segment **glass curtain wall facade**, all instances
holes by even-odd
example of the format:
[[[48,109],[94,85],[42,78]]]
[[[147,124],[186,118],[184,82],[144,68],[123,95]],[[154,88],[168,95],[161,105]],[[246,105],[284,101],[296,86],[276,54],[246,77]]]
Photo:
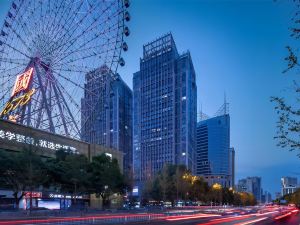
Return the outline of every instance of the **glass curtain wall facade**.
[[[175,43],[171,34],[167,34],[143,46],[143,57],[140,61],[140,70],[133,75],[134,117],[133,148],[134,168],[134,177],[136,181],[144,181],[156,174],[166,163],[175,164],[181,164],[186,165],[192,172],[195,153],[196,106],[196,93],[197,93],[195,73],[190,53],[178,54]]]
[[[204,120],[197,123],[197,131],[196,135],[197,147],[196,170],[196,174],[204,177],[208,182],[211,186],[214,183],[218,183],[226,187],[231,187],[235,184],[233,183],[234,171],[234,150],[230,148],[230,117],[228,113],[223,115]]]
[[[119,75],[112,74],[107,67],[104,66],[87,74],[86,75],[85,91],[84,96],[81,102],[82,112],[81,121],[82,119],[82,130],[81,139],[87,142],[117,149],[124,153],[124,174],[132,173],[132,92]]]

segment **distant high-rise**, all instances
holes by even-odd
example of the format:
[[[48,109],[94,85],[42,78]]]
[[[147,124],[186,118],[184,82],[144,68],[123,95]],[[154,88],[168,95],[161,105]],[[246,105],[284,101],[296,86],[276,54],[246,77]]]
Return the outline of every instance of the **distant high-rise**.
[[[283,196],[287,194],[291,194],[295,192],[298,188],[298,182],[296,177],[282,177],[281,180],[281,195]]]
[[[175,43],[171,34],[167,34],[143,46],[143,57],[140,61],[140,71],[136,72],[133,77],[134,120],[133,143],[134,167],[134,176],[137,181],[141,181],[146,180],[160,170],[165,163],[186,165],[189,170],[194,171],[195,141],[196,113],[196,82],[195,73],[190,53],[178,54]]]
[[[118,149],[124,153],[124,173],[131,173],[132,167],[132,92],[119,75],[114,74],[105,66],[103,66],[87,74],[86,73],[85,81],[86,79],[84,97],[81,102],[82,113],[81,117],[82,123],[82,130],[81,139],[88,142]]]
[[[229,168],[231,180],[231,186],[234,187],[235,183],[235,150],[232,146],[229,151]]]
[[[238,183],[237,187],[237,191],[241,192],[245,192],[252,193],[255,197],[258,202],[261,202],[262,198],[261,197],[262,193],[261,182],[261,177],[247,177],[247,178],[239,180]]]
[[[271,203],[272,202],[272,198],[271,193],[270,193],[267,191],[263,192],[265,193],[262,192],[261,198],[261,202],[264,203]]]
[[[227,102],[221,107],[221,111],[217,113],[218,115],[212,118],[206,119],[198,122],[197,125],[196,141],[197,145],[196,174],[204,177],[210,185],[218,183],[225,187],[234,187],[234,163],[235,152],[233,148],[230,148],[230,118],[229,114],[227,110]]]

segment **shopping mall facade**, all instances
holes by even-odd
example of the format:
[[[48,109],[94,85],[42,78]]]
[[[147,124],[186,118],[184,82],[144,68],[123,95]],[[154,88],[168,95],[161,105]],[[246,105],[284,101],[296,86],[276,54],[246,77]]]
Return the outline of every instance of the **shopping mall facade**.
[[[31,149],[41,156],[47,158],[55,157],[55,152],[60,149],[66,149],[78,154],[84,154],[90,161],[95,156],[103,154],[103,153],[113,158],[117,159],[121,170],[123,169],[123,153],[115,149],[109,148],[103,146],[92,144],[44,131],[29,127],[5,120],[0,119],[0,151],[20,152],[26,149]],[[54,208],[62,207],[63,202],[63,207],[68,207],[71,203],[71,199],[75,197],[70,195],[65,196],[60,193],[56,193],[49,191],[45,192],[34,192],[32,197],[35,197],[36,206],[40,207],[44,207],[46,206]],[[92,207],[101,207],[101,200],[89,195],[85,196],[76,196],[77,202],[87,205],[88,204]],[[13,204],[13,199],[12,192],[8,190],[0,190],[0,206],[7,206]],[[28,199],[28,194],[25,193],[23,200],[20,203],[22,208],[26,208],[26,203]],[[116,199],[114,202],[118,202]]]

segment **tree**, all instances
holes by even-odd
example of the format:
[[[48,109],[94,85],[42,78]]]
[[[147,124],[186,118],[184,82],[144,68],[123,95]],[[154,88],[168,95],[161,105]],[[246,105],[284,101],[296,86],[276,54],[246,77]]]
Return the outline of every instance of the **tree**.
[[[1,181],[2,187],[4,187],[12,190],[15,201],[15,204],[16,208],[19,208],[19,202],[22,198],[27,187],[26,184],[25,179],[20,173],[20,157],[17,157],[17,155],[11,153],[3,152],[5,151],[0,151],[0,175],[2,182]]]
[[[109,206],[110,203],[108,199],[109,196],[114,193],[121,193],[124,191],[125,187],[124,177],[121,173],[118,163],[117,159],[112,159],[104,154],[94,157],[90,165],[89,173],[90,185],[91,192],[96,194],[97,196],[101,196],[103,201],[103,207]]]
[[[223,203],[237,205],[252,205],[256,204],[255,198],[252,194],[235,192],[233,189],[221,186],[220,184],[216,183],[210,187],[203,177],[199,176],[194,176],[185,166],[181,165],[177,165],[165,164],[161,170],[151,179],[147,180],[144,185],[142,197],[143,202],[148,202],[149,200],[162,201],[170,201],[174,204],[175,200],[194,201],[201,201],[201,204],[211,204],[211,202],[221,204]]]
[[[294,192],[295,193],[289,194],[284,196],[284,199],[290,204],[297,204],[295,205],[300,206],[300,189],[299,189]]]
[[[176,167],[176,171],[174,175],[174,179],[176,191],[176,200],[178,201],[179,199],[184,200],[186,197],[186,193],[190,192],[189,191],[190,185],[189,180],[188,180],[183,177],[191,175],[189,171],[187,169],[185,165],[179,165],[177,166]]]
[[[256,200],[253,194],[251,193],[244,192],[240,192],[239,194],[238,192],[240,199],[240,201],[241,205],[245,206],[254,205],[256,204]]]
[[[234,195],[233,190],[225,187],[224,189],[223,187],[222,194],[223,198],[223,202],[227,204],[233,204],[234,202]]]
[[[158,179],[162,194],[162,200],[165,201],[167,200],[173,202],[176,196],[174,191],[176,190],[175,188],[174,176],[176,169],[177,168],[173,165],[169,164],[164,164],[163,168],[162,169],[159,173],[158,175]]]
[[[45,176],[46,170],[42,158],[35,153],[32,149],[23,149],[23,151],[19,153],[11,153],[3,151],[0,151],[0,175],[3,181],[5,186],[13,191],[13,195],[15,199],[16,208],[19,208],[19,202],[24,195],[24,191],[29,191],[32,193],[33,190],[46,182],[47,176]],[[32,195],[30,195],[30,210],[32,207]]]
[[[49,178],[48,182],[53,186],[63,193],[73,193],[73,201],[75,205],[78,194],[84,194],[89,192],[89,176],[88,172],[89,164],[88,160],[85,155],[79,154],[74,154],[70,152],[63,150],[58,150],[56,153],[56,158],[47,160],[46,164],[48,173],[49,174]]]
[[[220,204],[222,204],[223,200],[223,189],[221,185],[217,183],[216,183],[212,185],[210,189],[209,196],[210,194],[210,200],[213,202]]]
[[[162,169],[158,172],[156,176],[146,182],[143,189],[143,198],[146,202],[147,200],[166,201],[170,201],[174,205],[175,201],[181,200],[188,201],[186,200],[197,201],[203,201],[203,202],[207,200],[207,195],[209,188],[207,183],[202,177],[194,176],[191,173],[184,165],[177,165],[165,164]]]
[[[294,80],[294,90],[296,98],[295,97],[294,101],[288,102],[286,98],[282,97],[271,97],[271,101],[275,103],[275,110],[278,115],[277,130],[276,136],[274,137],[277,141],[277,146],[288,149],[291,151],[300,151],[300,109],[299,105],[300,99],[300,88],[297,81]],[[284,70],[283,73],[289,73],[287,72],[298,70],[300,65],[298,60],[299,54],[299,48],[296,44],[296,46],[287,46],[288,56],[284,59],[287,63],[287,69]],[[295,13],[291,19],[293,24],[290,29],[291,33],[291,37],[295,39],[297,44],[300,37],[300,1],[293,1],[295,6]],[[300,157],[300,152],[298,152],[298,156]]]
[[[190,194],[192,200],[200,201],[203,202],[207,202],[208,198],[207,194],[209,191],[209,187],[207,182],[201,177],[197,177],[197,178],[192,184]]]

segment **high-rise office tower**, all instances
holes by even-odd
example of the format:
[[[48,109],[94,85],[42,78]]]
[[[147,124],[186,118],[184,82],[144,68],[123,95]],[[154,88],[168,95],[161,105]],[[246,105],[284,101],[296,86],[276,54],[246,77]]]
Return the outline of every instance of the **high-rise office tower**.
[[[234,161],[235,153],[233,148],[230,148],[230,117],[227,108],[227,103],[225,102],[215,117],[203,120],[197,123],[197,129],[196,138],[197,148],[196,169],[196,174],[204,177],[210,186],[211,184],[218,183],[225,187],[234,187]]]
[[[140,70],[134,74],[133,81],[134,129],[133,134],[134,176],[137,181],[141,181],[146,180],[159,171],[165,163],[174,164],[182,164],[192,171],[194,170],[195,142],[196,111],[197,93],[195,73],[190,53],[186,52],[182,54],[178,54],[175,43],[171,34],[167,34],[143,46],[143,57],[140,61]]]
[[[281,180],[281,195],[283,196],[287,194],[291,194],[293,193],[299,188],[298,183],[297,177],[291,177],[285,176],[287,177],[282,177]]]
[[[93,71],[87,73],[85,79],[85,90],[84,97],[81,102],[82,113],[81,117],[82,129],[81,139],[90,143],[98,144],[117,149],[124,153],[124,173],[131,173],[132,167],[132,92],[120,76],[111,72],[105,65]]]

